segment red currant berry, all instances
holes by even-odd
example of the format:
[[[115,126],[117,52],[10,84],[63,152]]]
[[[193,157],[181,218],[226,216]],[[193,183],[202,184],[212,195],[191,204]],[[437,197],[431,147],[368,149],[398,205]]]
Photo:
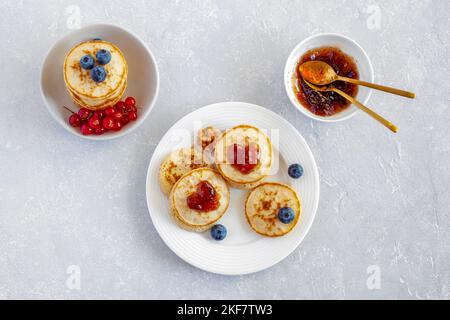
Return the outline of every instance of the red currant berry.
[[[97,129],[101,127],[101,120],[95,115],[89,119],[89,126],[94,129]]]
[[[127,107],[131,107],[136,106],[136,101],[134,97],[127,97],[125,100],[125,104]]]
[[[114,125],[114,119],[111,117],[106,117],[102,122],[103,128],[105,128],[105,130],[109,130],[113,129]]]
[[[81,119],[81,120],[85,120],[89,119],[92,113],[91,112],[91,111],[85,108],[81,108],[78,112],[78,114]]]
[[[75,114],[72,114],[69,118],[69,124],[73,127],[80,127],[81,123],[81,119],[79,115],[74,113]]]
[[[113,118],[116,120],[120,121],[123,117],[123,113],[120,111],[118,111],[114,113]]]
[[[94,135],[101,135],[105,133],[106,131],[106,129],[102,127],[98,127],[100,128],[95,129],[94,133],[96,134]]]
[[[122,125],[124,126],[130,122],[129,118],[127,117],[129,116],[123,116],[120,121],[121,121]]]
[[[113,131],[120,131],[122,128],[123,127],[121,122],[119,121],[114,121]]]
[[[126,108],[126,106],[124,102],[123,101],[119,101],[119,103],[118,101],[114,107],[117,110],[115,111],[125,112]]]
[[[131,112],[129,112],[128,117],[129,120],[132,121],[136,121],[137,117],[137,113],[133,111]]]
[[[84,135],[91,135],[93,133],[93,129],[86,123],[83,123],[81,127],[81,133]]]
[[[109,107],[105,109],[104,112],[105,116],[107,117],[111,116],[116,112],[114,108],[113,107]]]
[[[99,119],[103,119],[105,116],[105,114],[103,110],[98,110],[96,111],[95,111],[94,115],[98,117]]]

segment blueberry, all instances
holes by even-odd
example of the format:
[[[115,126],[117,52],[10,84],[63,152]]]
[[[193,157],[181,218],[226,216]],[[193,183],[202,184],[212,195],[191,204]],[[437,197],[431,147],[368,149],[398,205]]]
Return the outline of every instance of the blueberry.
[[[211,230],[211,234],[212,238],[218,241],[221,241],[225,239],[227,235],[227,230],[225,226],[219,224],[214,226],[213,227]]]
[[[99,38],[94,38],[93,41],[100,41],[103,39]]]
[[[302,177],[304,172],[304,171],[303,167],[299,164],[294,164],[289,167],[288,172],[289,176],[294,179],[298,179]]]
[[[295,218],[295,213],[293,209],[289,207],[283,207],[285,208],[281,208],[278,213],[278,217],[281,222],[285,224],[290,224]]]
[[[103,82],[106,78],[107,73],[106,72],[105,68],[101,66],[95,66],[91,71],[91,79],[98,83]]]
[[[109,51],[102,49],[98,51],[96,55],[97,62],[101,65],[105,65],[109,63],[111,60],[111,54]]]
[[[94,67],[95,63],[95,61],[93,57],[89,55],[84,55],[80,60],[80,64],[83,69],[88,70],[92,69]]]

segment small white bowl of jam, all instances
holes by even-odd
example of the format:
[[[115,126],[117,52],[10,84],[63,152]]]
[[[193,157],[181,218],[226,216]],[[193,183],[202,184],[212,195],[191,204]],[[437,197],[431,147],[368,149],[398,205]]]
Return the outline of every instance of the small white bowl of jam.
[[[336,72],[342,76],[374,82],[374,71],[370,59],[362,47],[353,40],[345,36],[337,34],[319,34],[306,39],[296,46],[290,55],[285,66],[284,79],[286,91],[293,105],[303,113],[313,119],[325,122],[334,122],[346,120],[352,117],[359,109],[337,94],[333,92],[315,92],[303,81],[297,68],[303,63],[309,61],[323,61],[331,65]],[[339,81],[336,81],[333,85],[366,105],[368,102],[372,93],[371,89]]]

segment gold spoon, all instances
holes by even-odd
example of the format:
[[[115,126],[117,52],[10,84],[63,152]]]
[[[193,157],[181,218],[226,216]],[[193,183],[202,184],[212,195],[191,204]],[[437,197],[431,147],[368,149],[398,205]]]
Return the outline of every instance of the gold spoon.
[[[365,106],[357,100],[344,92],[336,88],[332,85],[321,87],[316,86],[305,80],[306,84],[314,90],[318,92],[334,92],[342,96],[349,101],[354,104],[360,109],[365,112],[370,116],[382,124],[396,134],[398,132],[398,128],[393,124],[375,112]]]
[[[339,76],[332,67],[328,64],[324,62],[320,61],[310,61],[303,64],[298,68],[303,78],[309,82],[316,85],[327,85],[339,80],[355,84],[364,86],[394,94],[413,99],[416,97],[414,93],[401,90],[389,87],[371,83],[350,78]]]

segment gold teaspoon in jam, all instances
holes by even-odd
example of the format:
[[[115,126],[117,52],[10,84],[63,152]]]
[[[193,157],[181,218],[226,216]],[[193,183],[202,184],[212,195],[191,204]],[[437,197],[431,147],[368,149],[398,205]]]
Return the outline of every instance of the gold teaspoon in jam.
[[[394,94],[413,99],[416,97],[414,93],[372,83],[350,78],[339,76],[332,67],[328,64],[324,62],[320,61],[309,61],[299,66],[299,70],[302,78],[309,82],[309,83],[322,86],[330,84],[336,81],[342,81],[351,83]]]
[[[322,87],[316,86],[304,79],[306,84],[314,90],[318,92],[334,92],[342,96],[355,105],[360,109],[365,112],[370,116],[382,124],[396,134],[398,132],[398,128],[393,124],[381,116],[364,105],[354,98],[342,91],[336,88],[332,85]]]

